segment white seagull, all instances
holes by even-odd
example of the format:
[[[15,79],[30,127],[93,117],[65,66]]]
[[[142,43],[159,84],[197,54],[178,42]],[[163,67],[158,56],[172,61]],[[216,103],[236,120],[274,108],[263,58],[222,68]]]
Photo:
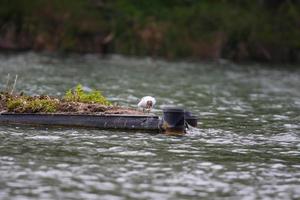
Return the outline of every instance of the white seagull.
[[[145,96],[145,98],[144,96],[138,104],[138,107],[143,108],[143,111],[145,111],[145,108],[149,113],[151,109],[154,105],[155,105],[156,101],[154,97],[149,96]]]

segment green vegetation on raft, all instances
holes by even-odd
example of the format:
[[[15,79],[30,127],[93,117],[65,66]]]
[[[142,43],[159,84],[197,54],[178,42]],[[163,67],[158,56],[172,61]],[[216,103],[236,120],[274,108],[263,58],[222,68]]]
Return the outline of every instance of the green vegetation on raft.
[[[59,99],[45,95],[37,96],[25,96],[24,94],[20,95],[13,95],[6,92],[0,92],[0,111],[7,110],[8,112],[25,113],[45,113],[66,112],[71,111],[75,112],[79,110],[80,105],[85,104],[87,108],[86,112],[93,112],[102,111],[112,105],[101,93],[100,91],[96,90],[89,92],[84,92],[82,85],[78,84],[73,90],[71,89],[67,91],[62,99]]]
[[[45,113],[53,113],[57,111],[59,102],[57,100],[49,99],[41,99],[37,98],[37,99],[29,97],[14,97],[16,98],[9,99],[7,103],[7,110],[10,112],[30,113],[36,113],[40,112]]]
[[[106,106],[110,106],[113,104],[107,100],[101,93],[101,92],[97,90],[93,90],[90,92],[85,92],[81,84],[78,84],[73,90],[71,89],[67,91],[63,99],[64,100],[68,102],[72,102],[91,103],[96,103],[101,104]]]

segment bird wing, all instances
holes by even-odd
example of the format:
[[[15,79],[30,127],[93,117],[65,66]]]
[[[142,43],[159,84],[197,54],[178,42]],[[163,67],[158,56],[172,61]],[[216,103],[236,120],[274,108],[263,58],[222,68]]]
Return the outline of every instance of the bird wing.
[[[145,106],[144,103],[145,105],[144,98],[144,97],[143,97],[138,104],[138,107],[145,107]]]
[[[156,103],[156,99],[154,98],[153,97],[152,101],[153,107]]]

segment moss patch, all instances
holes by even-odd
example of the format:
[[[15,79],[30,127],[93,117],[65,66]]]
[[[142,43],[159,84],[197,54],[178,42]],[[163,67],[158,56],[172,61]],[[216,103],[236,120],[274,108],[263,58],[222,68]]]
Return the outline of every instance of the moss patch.
[[[57,112],[58,108],[59,101],[55,99],[48,98],[43,100],[42,96],[39,96],[35,98],[29,97],[16,97],[12,98],[7,101],[7,110],[10,112],[30,113],[34,113],[41,112],[50,113]]]

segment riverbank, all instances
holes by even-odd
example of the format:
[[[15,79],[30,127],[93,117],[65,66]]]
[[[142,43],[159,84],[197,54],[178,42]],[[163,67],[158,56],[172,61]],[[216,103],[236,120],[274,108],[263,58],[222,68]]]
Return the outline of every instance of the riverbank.
[[[216,2],[212,1],[160,1],[156,0],[148,2],[144,1],[133,2],[128,0],[118,0],[114,1],[96,0],[87,1],[83,0],[73,1],[69,0],[44,2],[40,0],[25,1],[11,0],[10,2],[2,1],[0,5],[0,51],[23,51],[32,50],[37,51],[58,52],[98,53],[103,55],[115,53],[124,55],[161,57],[172,60],[179,59],[217,60],[222,58],[237,61],[253,61],[279,63],[300,63],[299,21],[300,15],[300,5],[295,1],[253,1],[247,0],[242,3],[235,3],[231,1]]]

